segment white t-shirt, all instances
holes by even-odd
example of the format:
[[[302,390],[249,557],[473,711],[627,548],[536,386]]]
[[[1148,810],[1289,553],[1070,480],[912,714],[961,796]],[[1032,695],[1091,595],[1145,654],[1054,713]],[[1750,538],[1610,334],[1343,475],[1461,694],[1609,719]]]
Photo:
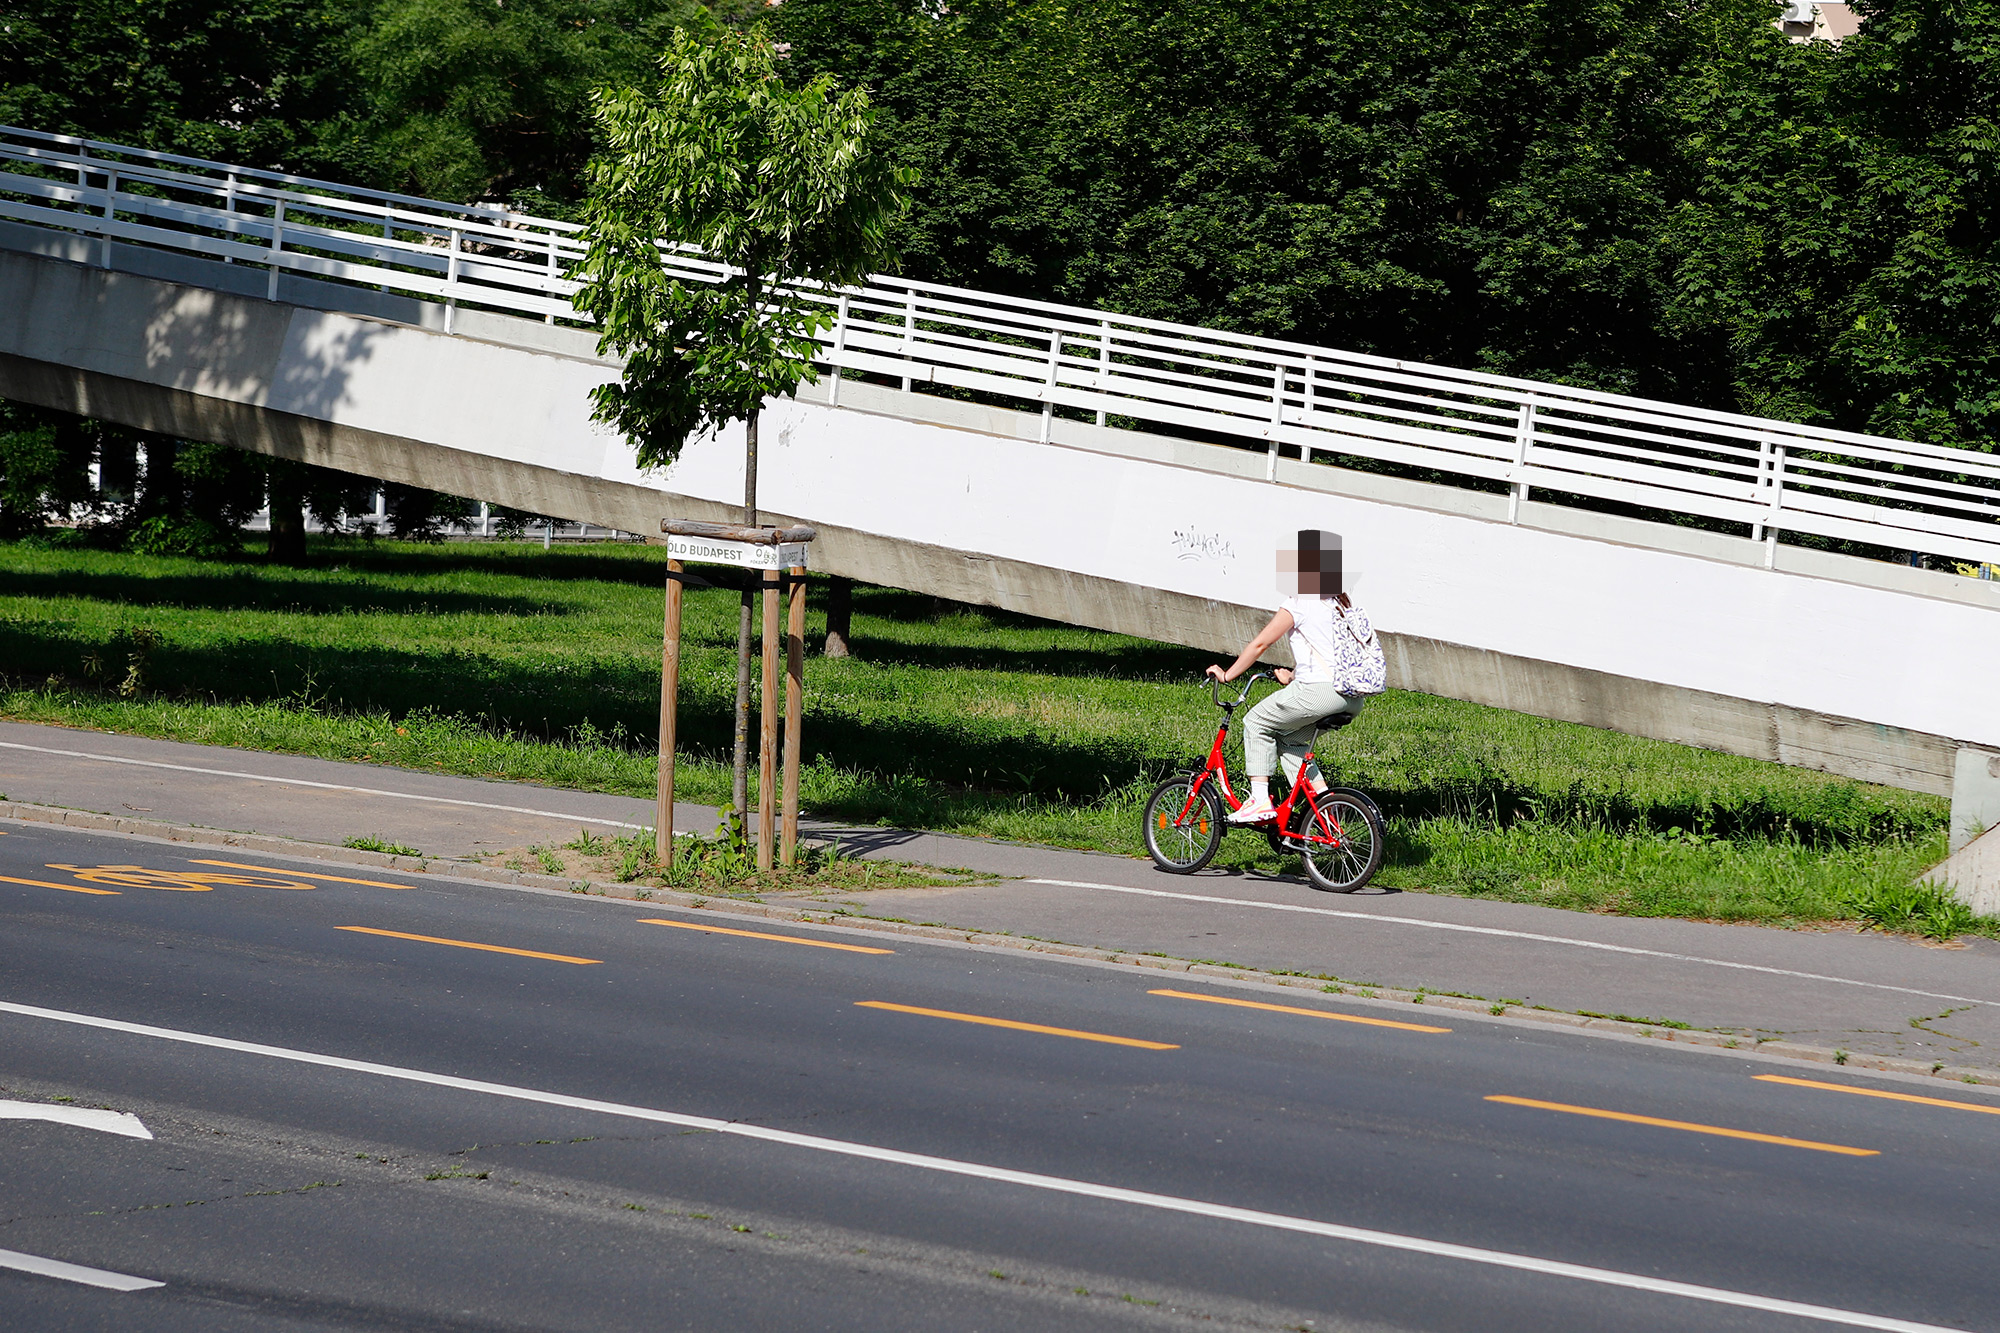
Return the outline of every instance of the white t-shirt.
[[[1294,679],[1303,684],[1339,683],[1339,666],[1348,654],[1341,654],[1334,635],[1350,633],[1363,643],[1371,637],[1372,629],[1364,613],[1352,606],[1342,615],[1333,598],[1302,594],[1284,599],[1281,608],[1291,613],[1294,623],[1289,639],[1295,662]]]

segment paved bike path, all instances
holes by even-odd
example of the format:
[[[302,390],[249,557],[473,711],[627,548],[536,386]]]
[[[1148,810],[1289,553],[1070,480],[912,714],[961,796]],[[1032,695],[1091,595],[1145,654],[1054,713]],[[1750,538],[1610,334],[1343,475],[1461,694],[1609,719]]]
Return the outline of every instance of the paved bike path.
[[[1347,896],[1316,893],[1299,876],[1215,871],[1182,878],[1130,858],[907,831],[820,826],[861,855],[969,868],[1006,879],[967,887],[878,891],[839,900],[868,914],[1134,953],[1151,953],[1408,989],[1427,988],[1560,1009],[1670,1020],[1870,1054],[2000,1069],[2000,944],[1980,938],[1938,948],[1881,936],[1613,917],[1439,895],[1373,890]],[[468,857],[539,842],[567,842],[584,826],[602,832],[649,826],[652,803],[621,797],[104,733],[0,722],[0,794],[13,801],[335,845],[358,835],[413,846],[434,857]],[[715,809],[682,804],[677,827],[713,829]]]

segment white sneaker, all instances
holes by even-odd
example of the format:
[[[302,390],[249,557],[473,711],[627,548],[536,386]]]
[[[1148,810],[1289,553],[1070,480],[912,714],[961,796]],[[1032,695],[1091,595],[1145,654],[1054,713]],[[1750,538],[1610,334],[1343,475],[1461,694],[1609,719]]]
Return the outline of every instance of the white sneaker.
[[[1234,824],[1253,824],[1275,819],[1276,809],[1268,798],[1251,800],[1238,809],[1227,815],[1227,822]]]

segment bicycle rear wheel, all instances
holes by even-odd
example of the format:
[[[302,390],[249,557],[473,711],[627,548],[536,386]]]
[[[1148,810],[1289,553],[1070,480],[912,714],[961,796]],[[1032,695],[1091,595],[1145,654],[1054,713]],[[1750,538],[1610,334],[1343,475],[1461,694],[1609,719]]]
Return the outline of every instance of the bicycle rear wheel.
[[[1225,829],[1219,800],[1202,773],[1169,779],[1155,788],[1145,806],[1142,825],[1143,841],[1149,854],[1159,868],[1169,873],[1188,874],[1204,868],[1218,852]]]
[[[1301,853],[1308,880],[1319,890],[1334,892],[1354,892],[1365,886],[1379,869],[1384,853],[1385,830],[1379,809],[1368,795],[1350,788],[1333,788],[1317,800],[1316,810],[1304,812]]]

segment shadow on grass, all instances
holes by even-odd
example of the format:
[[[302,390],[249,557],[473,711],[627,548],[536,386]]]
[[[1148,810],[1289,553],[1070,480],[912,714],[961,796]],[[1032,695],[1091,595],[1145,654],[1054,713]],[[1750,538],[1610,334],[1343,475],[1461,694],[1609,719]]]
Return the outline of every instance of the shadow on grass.
[[[863,634],[851,640],[852,657],[874,665],[1031,672],[1058,676],[1115,676],[1125,680],[1185,678],[1192,684],[1217,654],[1085,629],[988,607],[955,602],[894,589],[873,587],[854,589],[855,614],[898,625],[917,626],[964,618],[979,622],[959,640],[987,633],[1014,635],[1040,632],[1049,634],[1052,642],[1044,648],[1018,648],[974,642],[931,643]],[[1073,640],[1082,635],[1099,636],[1101,643],[1076,648],[1054,640]]]
[[[40,599],[71,598],[142,607],[297,614],[564,615],[581,608],[560,595],[544,598],[444,590],[399,590],[363,582],[368,575],[397,574],[423,578],[453,571],[544,582],[599,583],[655,588],[663,584],[664,562],[641,551],[514,548],[502,545],[427,546],[315,538],[307,561],[301,565],[213,564],[196,573],[119,573],[100,570],[18,571],[9,574],[9,594]],[[932,670],[960,668],[1076,677],[1112,675],[1127,679],[1185,678],[1192,682],[1215,655],[1105,633],[1098,647],[1011,648],[1000,644],[911,642],[863,633],[851,640],[854,659],[883,667],[910,666]],[[1067,640],[1091,632],[1023,615],[888,588],[860,587],[853,594],[856,614],[892,624],[916,626],[967,616],[995,635],[1039,630]],[[735,590],[725,585],[691,593],[686,643],[733,646]],[[826,582],[816,578],[808,597],[822,606]],[[823,651],[825,633],[816,630],[807,641],[812,652]]]
[[[460,649],[417,651],[382,644],[310,645],[247,638],[220,642],[162,643],[144,653],[140,689],[193,702],[302,703],[328,713],[456,716],[487,732],[553,742],[585,737],[639,754],[652,750],[657,728],[658,669],[649,659],[549,655],[503,659]],[[847,709],[808,696],[801,758],[871,777],[863,809],[825,809],[829,816],[877,818],[905,803],[914,811],[962,799],[983,807],[1041,800],[1126,802],[1150,780],[1195,766],[1195,755],[1163,752],[1144,731],[1079,736],[1023,728],[1019,721],[951,710]],[[1449,816],[1503,829],[1524,819],[1706,839],[1778,837],[1824,846],[1930,834],[1941,817],[1927,807],[1883,806],[1856,784],[1679,791],[1656,795],[1575,785],[1556,790],[1442,745],[1372,779],[1367,759],[1342,745],[1321,747],[1329,775],[1370,791],[1393,821]],[[0,620],[0,659],[8,679],[33,688],[51,677],[86,691],[116,685],[127,671],[129,640],[80,639],[58,622]],[[720,757],[728,750],[733,699],[729,654],[711,648],[688,659],[680,708],[680,747],[695,756]],[[1424,865],[1429,849],[1392,831],[1389,864]]]
[[[370,542],[354,538],[316,538],[309,542],[305,569],[425,575],[447,572],[469,572],[561,582],[590,581],[663,588],[665,567],[665,549],[631,544],[582,547],[557,545],[545,551],[529,541],[516,544],[456,543],[429,545],[386,541]]]
[[[850,652],[854,659],[883,667],[910,666],[933,670],[965,669],[1031,673],[1062,677],[1116,677],[1127,680],[1186,680],[1192,690],[1202,669],[1218,655],[1146,643],[1117,644],[1098,649],[1054,647],[1039,649],[1010,649],[996,645],[934,645],[891,642],[878,639],[852,639]]]
[[[867,777],[850,809],[822,806],[833,817],[894,817],[894,810],[1000,809],[1039,801],[1102,804],[1105,816],[1120,819],[1136,785],[1196,763],[1139,726],[1042,724],[955,708],[951,667],[1132,682],[1147,676],[1191,679],[1207,654],[1105,634],[1100,648],[1074,646],[1089,632],[887,589],[856,589],[857,610],[874,621],[855,645],[864,664],[922,669],[937,698],[913,705],[905,683],[891,681],[882,693],[808,699],[803,758]],[[31,688],[52,677],[90,691],[117,685],[140,656],[139,690],[198,703],[306,703],[323,713],[456,716],[489,733],[558,742],[587,736],[631,754],[650,752],[657,722],[657,662],[606,640],[597,656],[558,631],[538,656],[501,658],[450,646],[423,650],[366,640],[308,645],[264,636],[231,638],[226,615],[211,626],[146,647],[136,635],[84,631],[55,619],[0,620],[0,674]],[[1857,784],[1687,783],[1666,794],[1629,791],[1617,771],[1595,771],[1561,788],[1478,735],[1475,723],[1427,724],[1421,707],[1392,708],[1394,696],[1321,750],[1329,775],[1371,791],[1393,820],[1450,816],[1501,829],[1530,820],[1662,833],[1692,841],[1774,836],[1822,846],[1930,834],[1943,822],[1942,807],[1883,803]],[[314,574],[158,562],[163,573],[10,571],[9,592],[141,606],[179,603],[198,608],[514,615],[592,610],[584,580],[609,572],[654,579],[659,569],[644,553],[388,547],[351,543],[321,544],[353,569],[394,567],[432,576],[442,567],[533,576],[551,561],[580,582],[548,599],[376,588]],[[727,751],[732,682],[719,665],[733,658],[734,594],[717,591],[690,596],[681,723],[683,748],[713,758]],[[1423,865],[1431,851],[1391,835],[1391,866]],[[932,634],[901,630],[945,620]]]
[[[657,736],[658,667],[645,660],[571,659],[552,655],[526,663],[462,651],[414,652],[385,645],[342,647],[240,639],[223,645],[163,643],[144,657],[143,688],[169,697],[237,703],[306,702],[319,711],[403,715],[419,711],[462,716],[489,730],[551,741],[584,733],[647,752]],[[808,705],[801,758],[886,776],[903,775],[995,793],[1068,798],[1091,797],[1160,768],[1129,741],[1078,742],[1010,730],[1004,723],[957,716],[858,716]],[[72,687],[88,689],[93,678],[101,684],[126,670],[123,645],[81,641],[34,622],[0,622],[0,657],[9,678],[30,687],[54,676]],[[680,746],[693,754],[722,755],[729,745],[734,683],[724,673],[695,670],[684,677],[679,716]]]
[[[44,599],[82,599],[140,607],[165,607],[195,610],[252,611],[312,615],[374,614],[425,615],[567,615],[573,608],[561,602],[523,597],[435,590],[405,591],[354,581],[289,576],[281,571],[222,568],[210,575],[118,574],[90,571],[9,571],[7,582],[8,595]]]

